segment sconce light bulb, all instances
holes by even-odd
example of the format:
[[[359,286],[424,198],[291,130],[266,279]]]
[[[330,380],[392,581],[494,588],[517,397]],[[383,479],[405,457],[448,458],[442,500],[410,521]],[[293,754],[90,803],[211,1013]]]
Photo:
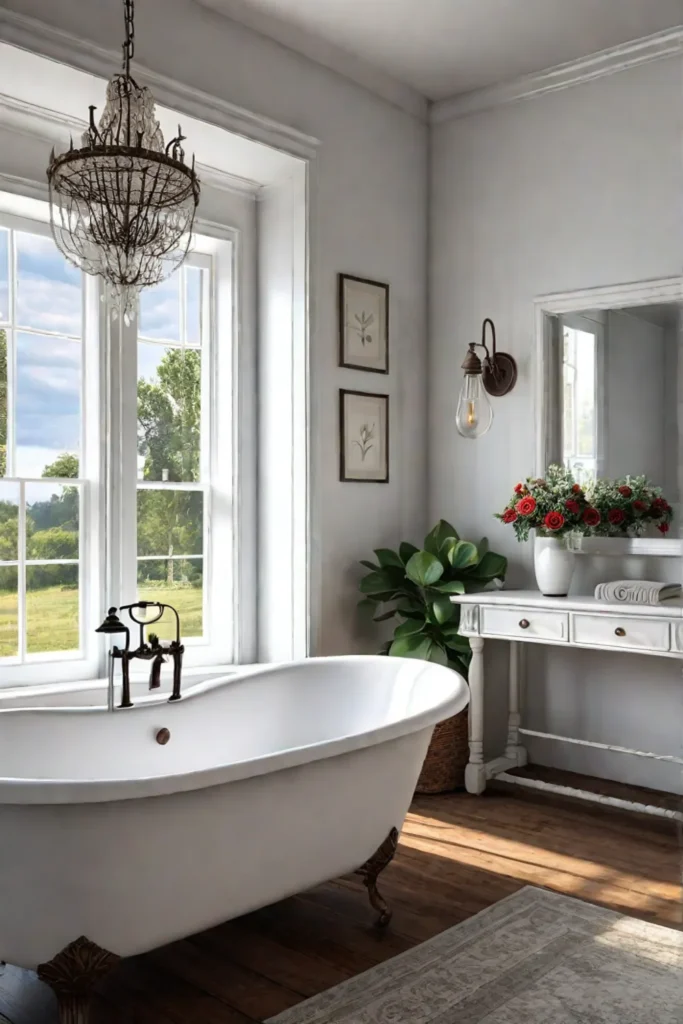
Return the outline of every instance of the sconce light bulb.
[[[489,430],[493,419],[493,411],[485,389],[483,385],[481,374],[466,374],[463,383],[459,398],[456,416],[456,426],[460,435],[467,438],[474,439],[481,437]]]

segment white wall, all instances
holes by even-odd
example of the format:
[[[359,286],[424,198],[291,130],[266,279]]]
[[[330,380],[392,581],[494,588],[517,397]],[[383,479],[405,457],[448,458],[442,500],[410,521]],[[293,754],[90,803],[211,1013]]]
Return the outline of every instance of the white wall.
[[[680,274],[683,262],[680,205],[683,183],[680,148],[683,124],[680,59],[673,57],[568,89],[434,126],[432,153],[430,403],[430,517],[447,516],[467,535],[488,534],[493,547],[511,557],[510,586],[531,582],[531,547],[516,544],[512,533],[490,517],[504,505],[513,483],[534,471],[533,346],[535,297],[547,293]],[[677,661],[621,655],[540,651],[529,651],[530,720],[552,731],[575,730],[588,737],[669,752],[681,750],[681,670]],[[511,395],[494,401],[495,419],[490,434],[475,442],[457,437],[453,423],[466,343],[477,339],[483,316],[495,319],[500,347],[518,359],[519,381]],[[680,787],[680,772],[670,766],[575,751],[556,753],[536,745],[532,753],[539,760],[670,789]],[[502,740],[501,717],[505,665],[500,644],[491,643],[487,718],[494,745]]]
[[[136,55],[144,66],[321,140],[312,178],[311,295],[314,319],[311,341],[315,439],[312,472],[315,490],[313,533],[318,560],[313,598],[319,623],[316,651],[325,654],[373,648],[377,638],[361,634],[355,618],[357,560],[368,556],[375,545],[393,545],[405,537],[419,537],[425,526],[426,454],[426,276],[427,126],[337,75],[248,30],[186,0],[146,0],[137,5]],[[336,275],[339,270],[388,282],[391,287],[391,374],[387,377],[337,368]],[[338,387],[391,393],[391,482],[386,485],[338,483],[337,395]],[[108,49],[116,49],[123,31],[119,0],[91,3],[75,0],[8,0],[3,7],[41,20]]]

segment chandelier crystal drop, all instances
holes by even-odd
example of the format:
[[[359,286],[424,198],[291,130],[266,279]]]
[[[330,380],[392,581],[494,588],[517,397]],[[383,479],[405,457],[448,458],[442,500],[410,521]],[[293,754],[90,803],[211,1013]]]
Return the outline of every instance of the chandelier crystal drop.
[[[51,229],[57,246],[69,261],[88,274],[102,276],[127,321],[135,314],[139,290],[164,281],[181,265],[187,254],[201,187],[193,164],[186,164],[181,131],[166,145],[155,112],[155,101],[149,89],[138,86],[129,71],[134,52],[134,0],[124,0],[126,41],[123,46],[123,69],[108,82],[105,107],[98,125],[95,121],[95,106],[90,107],[89,127],[82,137],[82,146],[56,155],[53,149],[47,175],[49,184]]]

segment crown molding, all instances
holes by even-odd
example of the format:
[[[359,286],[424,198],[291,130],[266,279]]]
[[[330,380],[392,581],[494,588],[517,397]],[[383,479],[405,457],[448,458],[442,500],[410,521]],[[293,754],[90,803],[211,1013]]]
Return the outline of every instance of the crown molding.
[[[330,43],[314,33],[292,24],[277,16],[246,4],[241,0],[194,0],[198,5],[222,17],[236,22],[356,84],[422,122],[428,122],[430,102],[417,91],[349,51]]]
[[[207,121],[243,137],[259,142],[305,160],[315,159],[320,140],[260,115],[255,114],[203,91],[176,81],[166,75],[151,70],[136,61],[136,80],[151,89],[159,103],[201,120]],[[120,70],[120,53],[102,47],[36,19],[0,7],[0,41],[10,44],[105,79]]]
[[[0,94],[0,126],[16,134],[40,139],[48,145],[63,146],[68,137],[78,140],[87,129],[87,121],[4,94]],[[195,166],[201,184],[222,191],[255,197],[259,194],[263,186],[254,181],[202,163],[198,161]]]
[[[499,106],[565,89],[588,82],[657,60],[683,55],[683,25],[625,43],[557,66],[504,83],[466,93],[434,103],[431,108],[430,123],[436,124],[474,114]]]

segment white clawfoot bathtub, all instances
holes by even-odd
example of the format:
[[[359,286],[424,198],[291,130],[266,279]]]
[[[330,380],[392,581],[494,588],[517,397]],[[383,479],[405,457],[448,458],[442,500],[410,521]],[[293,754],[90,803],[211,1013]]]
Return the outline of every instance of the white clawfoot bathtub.
[[[311,660],[207,683],[176,704],[155,704],[112,713],[99,708],[0,710],[0,959],[32,970],[81,935],[121,957],[137,954],[271,903],[362,865],[405,817],[435,724],[466,707],[468,686],[456,672],[426,662],[378,657],[348,657]],[[162,746],[156,737],[162,728],[170,731],[170,740]]]

